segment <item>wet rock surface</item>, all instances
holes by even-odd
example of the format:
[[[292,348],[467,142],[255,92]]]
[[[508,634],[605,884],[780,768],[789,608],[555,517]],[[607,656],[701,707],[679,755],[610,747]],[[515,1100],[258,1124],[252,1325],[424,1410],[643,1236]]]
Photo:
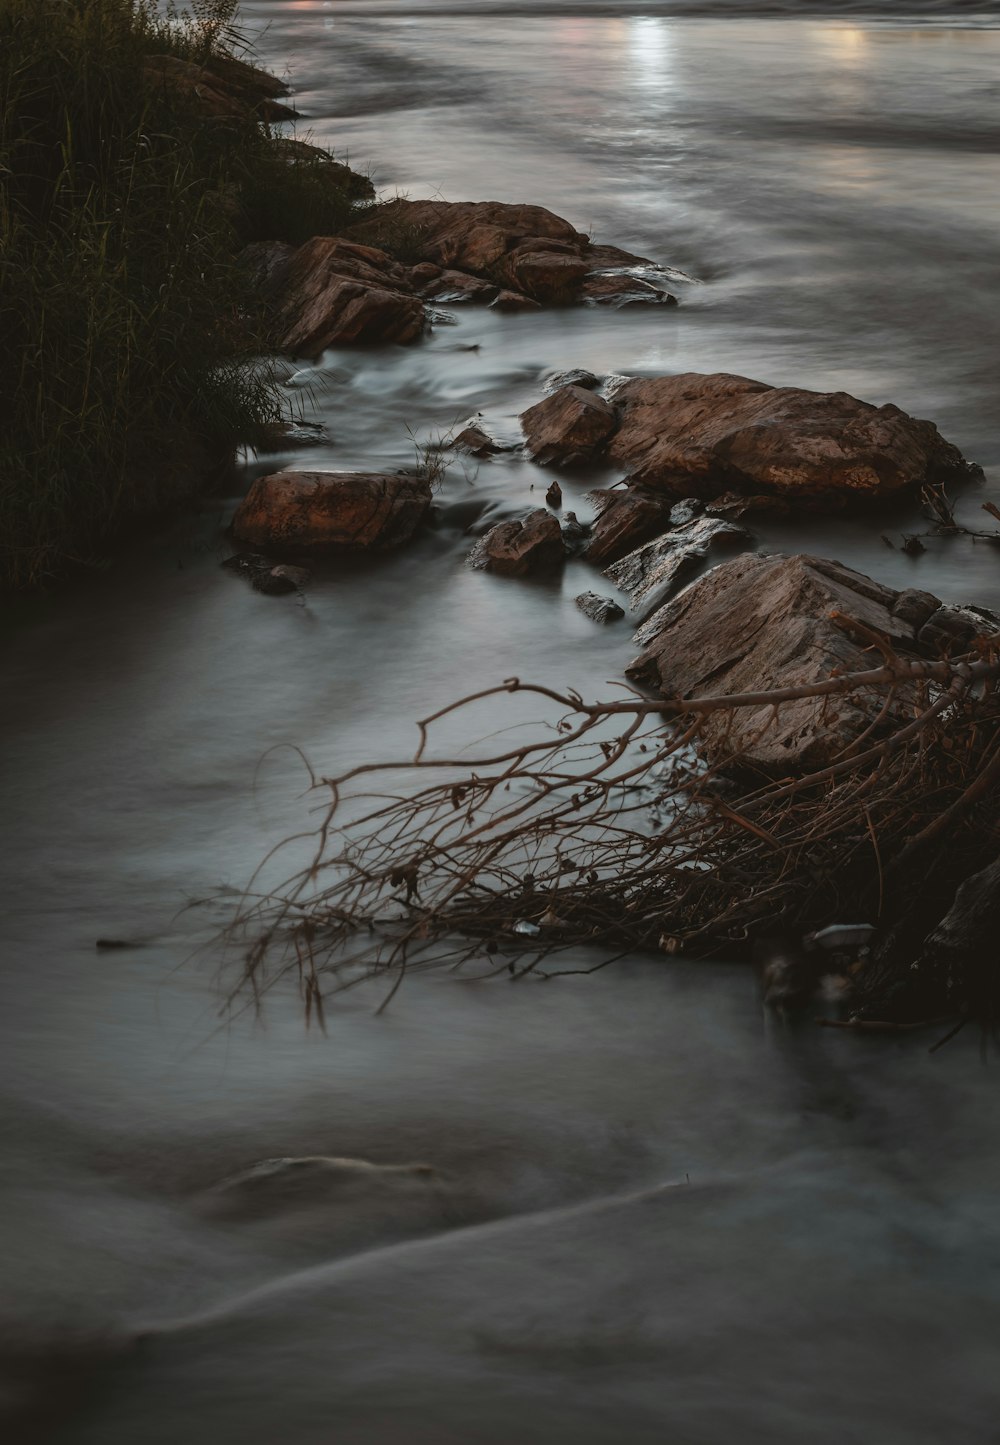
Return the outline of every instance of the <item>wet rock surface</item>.
[[[538,508],[522,520],[511,520],[497,524],[479,540],[469,558],[469,565],[474,568],[512,577],[554,572],[562,567],[567,555],[559,522],[550,512]]]
[[[494,202],[453,202],[399,199],[380,209],[379,217],[360,226],[358,234],[374,240],[387,233],[406,234],[408,249],[425,262],[492,281],[507,291],[545,304],[562,304],[588,299],[624,300],[626,294],[660,302],[665,294],[634,275],[623,275],[626,266],[656,274],[660,269],[651,261],[615,247],[596,246],[569,222],[540,206]],[[613,269],[620,273],[608,279],[594,274]],[[501,301],[498,310],[511,303]]]
[[[596,454],[616,427],[615,409],[604,399],[582,386],[566,384],[522,414],[520,420],[525,433],[527,450],[535,461],[543,465],[552,464],[565,465],[584,461]]]
[[[629,595],[633,612],[644,612],[657,605],[686,581],[711,552],[725,548],[742,548],[752,544],[752,535],[744,528],[724,520],[707,517],[695,517],[652,539],[607,568],[605,575]]]
[[[799,503],[839,504],[848,501],[870,501],[891,497],[914,485],[965,477],[971,471],[956,448],[945,441],[932,423],[914,419],[893,405],[876,407],[842,392],[826,393],[778,387],[730,374],[687,374],[627,381],[614,395],[620,424],[608,449],[609,457],[627,469],[632,482],[671,493],[713,497],[727,491],[773,493]]]
[[[860,672],[876,666],[868,641],[837,624],[830,615],[835,612],[879,634],[903,655],[927,655],[927,649],[911,622],[894,610],[902,594],[838,563],[812,556],[746,555],[717,566],[654,614],[635,635],[645,650],[627,667],[627,675],[642,685],[671,696],[725,695],[813,684],[830,676],[833,671]],[[827,698],[805,698],[783,704],[778,717],[770,707],[740,709],[731,715],[706,715],[698,742],[710,759],[723,760],[739,755],[743,766],[776,776],[822,767],[875,721],[867,709],[844,695]],[[992,630],[989,620],[982,618],[982,632]]]
[[[335,237],[317,237],[296,248],[269,245],[250,248],[248,255],[263,277],[263,296],[269,309],[275,346],[291,355],[316,356],[328,346],[362,343],[394,342],[404,344],[418,339],[425,327],[424,304],[414,292],[407,270],[384,252]]]
[[[309,569],[286,563],[278,563],[263,554],[236,554],[221,564],[226,569],[246,578],[255,590],[266,595],[278,596],[300,591],[310,580]]]
[[[593,621],[603,625],[620,620],[625,616],[624,609],[612,598],[604,597],[592,592],[587,592],[576,596],[575,601],[576,605],[582,613]]]
[[[599,509],[592,527],[592,535],[584,554],[588,561],[600,566],[615,562],[645,542],[665,531],[670,525],[671,509],[669,501],[642,488],[601,490],[591,493],[589,498]]]
[[[402,474],[314,472],[283,471],[256,479],[234,517],[231,530],[237,539],[257,546],[356,551],[387,550],[409,541],[431,507],[431,487],[425,479]]]

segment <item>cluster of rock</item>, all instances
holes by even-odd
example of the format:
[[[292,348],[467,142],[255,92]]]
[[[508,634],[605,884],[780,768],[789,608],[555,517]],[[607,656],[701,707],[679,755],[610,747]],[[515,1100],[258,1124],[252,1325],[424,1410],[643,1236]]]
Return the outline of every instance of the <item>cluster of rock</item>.
[[[773,509],[774,504],[833,507],[890,498],[911,487],[968,477],[970,469],[957,449],[945,441],[932,423],[910,417],[894,405],[874,406],[842,392],[822,393],[791,387],[778,387],[732,374],[685,374],[623,381],[609,401],[576,384],[561,387],[522,415],[528,452],[543,464],[564,466],[605,459],[627,473],[628,493],[612,498],[608,506],[629,508],[638,531],[654,524],[653,504],[687,496],[727,503],[736,510]],[[598,527],[599,534],[624,531],[630,546],[640,539],[622,511]]]
[[[655,263],[610,246],[597,246],[568,222],[541,207],[490,202],[399,201],[383,206],[351,228],[351,237],[317,237],[296,248],[279,243],[259,243],[248,249],[247,259],[256,269],[271,316],[275,347],[292,355],[315,356],[326,347],[364,342],[408,343],[419,337],[427,323],[426,304],[482,302],[502,311],[532,310],[544,304],[671,304],[676,300],[656,281],[663,273]]]

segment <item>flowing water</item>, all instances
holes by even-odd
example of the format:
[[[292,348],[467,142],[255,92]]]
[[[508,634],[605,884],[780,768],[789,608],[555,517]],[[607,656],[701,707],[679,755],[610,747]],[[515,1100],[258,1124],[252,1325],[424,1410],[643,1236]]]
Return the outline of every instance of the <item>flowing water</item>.
[[[635,959],[591,976],[516,986],[423,976],[376,1018],[377,995],[348,994],[331,1012],[329,1036],[305,1035],[296,1003],[275,994],[262,1022],[221,1017],[212,949],[195,956],[266,849],[309,817],[299,746],[321,772],[411,749],[414,720],[457,695],[516,673],[598,694],[630,657],[628,626],[596,629],[572,604],[595,580],[574,563],[561,584],[510,583],[465,570],[466,529],[524,509],[546,480],[511,457],[449,469],[431,531],[398,558],[322,571],[303,600],[262,598],[219,567],[234,498],[217,498],[68,593],[19,603],[4,616],[5,927],[0,1056],[3,1400],[25,1406],[6,1438],[83,1445],[473,1445],[640,1442],[996,1442],[999,1247],[996,1072],[962,1043],[930,1057],[924,1037],[874,1041],[767,1020],[744,967]],[[601,373],[726,370],[896,403],[934,422],[987,472],[958,502],[971,525],[1000,490],[997,186],[999,33],[980,4],[916,5],[875,21],[845,4],[836,23],[791,4],[779,18],[748,5],[250,2],[243,7],[269,65],[290,72],[305,129],[372,168],[387,191],[540,202],[606,239],[677,268],[680,308],[511,316],[459,309],[418,347],[329,355],[288,379],[314,402],[333,440],[295,457],[306,465],[379,469],[411,465],[415,447],[478,411],[503,436],[552,370],[581,365]],[[834,555],[890,583],[1000,606],[996,549],[968,538],[934,539],[917,559],[883,543],[923,525],[905,510],[870,522],[824,519],[762,530],[760,545]],[[352,1175],[306,1165],[283,1187],[265,1173],[220,1194],[218,1182],[266,1157],[342,1155],[434,1169]],[[584,484],[567,483],[567,504],[585,513]]]

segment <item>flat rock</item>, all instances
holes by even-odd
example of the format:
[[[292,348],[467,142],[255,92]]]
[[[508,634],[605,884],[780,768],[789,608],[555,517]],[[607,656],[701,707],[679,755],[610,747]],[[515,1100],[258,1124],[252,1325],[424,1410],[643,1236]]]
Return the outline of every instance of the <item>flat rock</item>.
[[[527,450],[534,460],[544,465],[553,463],[563,465],[587,460],[598,454],[616,424],[615,410],[607,401],[581,386],[567,385],[560,388],[522,414],[520,420],[525,433]]]
[[[540,508],[521,520],[511,520],[497,524],[478,541],[469,559],[469,566],[507,576],[521,576],[555,571],[564,564],[566,552],[559,523],[550,512]]]
[[[425,322],[423,302],[414,294],[408,271],[380,250],[333,237],[317,237],[294,249],[281,252],[270,246],[252,248],[247,258],[263,275],[263,294],[270,311],[275,345],[291,355],[316,356],[328,346],[384,342],[411,343],[423,333]]]
[[[604,597],[592,592],[587,592],[576,596],[575,601],[576,605],[587,617],[596,622],[603,625],[622,619],[625,615],[624,610],[613,598]]]
[[[399,474],[283,471],[256,479],[236,513],[231,527],[235,538],[256,546],[360,551],[389,549],[407,542],[425,517],[431,502],[430,483],[421,478]]]
[[[628,594],[633,612],[643,612],[661,603],[684,582],[712,551],[723,547],[746,546],[752,542],[751,534],[743,528],[717,518],[698,517],[653,538],[606,569],[605,575]]]
[[[830,619],[834,610],[878,632],[903,654],[922,653],[912,624],[893,612],[900,594],[835,561],[815,557],[748,554],[720,564],[655,613],[635,634],[645,650],[627,668],[627,676],[652,690],[672,696],[719,696],[812,684],[834,673],[865,671],[874,666],[871,649]],[[741,766],[776,777],[826,766],[872,722],[883,699],[873,689],[859,702],[848,697],[808,698],[783,704],[780,709],[747,707],[732,714],[705,715],[698,744],[711,761],[723,762],[738,756]]]
[[[609,446],[609,456],[628,470],[630,480],[653,489],[712,498],[732,489],[741,493],[768,492],[799,502],[831,504],[882,499],[919,484],[967,476],[970,470],[957,449],[944,441],[932,423],[914,419],[893,405],[876,407],[842,392],[825,393],[777,387],[731,374],[690,374],[628,381],[614,395],[621,423]]]

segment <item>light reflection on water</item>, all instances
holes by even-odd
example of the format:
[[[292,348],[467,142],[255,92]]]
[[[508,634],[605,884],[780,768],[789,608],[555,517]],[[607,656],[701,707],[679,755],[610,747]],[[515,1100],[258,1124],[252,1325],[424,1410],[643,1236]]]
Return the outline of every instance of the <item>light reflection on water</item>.
[[[515,988],[423,979],[378,1021],[369,996],[346,1000],[326,1039],[303,1036],[296,1008],[276,1001],[263,1026],[217,1030],[213,954],[193,964],[189,948],[227,916],[230,900],[187,908],[221,883],[239,890],[268,845],[310,819],[300,763],[278,743],[301,744],[322,772],[413,747],[413,720],[461,692],[517,673],[605,694],[630,654],[627,628],[595,629],[572,604],[596,579],[577,563],[561,583],[524,587],[466,571],[464,525],[532,505],[546,479],[519,458],[452,467],[439,499],[440,525],[401,557],[323,572],[305,601],[263,599],[218,569],[228,498],[63,599],[26,604],[5,622],[8,960],[1,987],[7,1318],[88,1327],[174,1320],[277,1280],[285,1284],[216,1324],[131,1355],[61,1438],[75,1445],[325,1443],[333,1427],[353,1445],[727,1440],[927,1442],[993,1439],[996,1388],[982,1347],[996,1327],[996,1088],[964,1048],[928,1059],[923,1039],[884,1043],[783,1030],[761,1016],[744,970],[638,960],[594,978]],[[997,486],[996,33],[819,23],[671,23],[657,4],[492,18],[486,5],[465,18],[424,7],[251,3],[270,63],[292,69],[306,125],[411,193],[537,201],[694,276],[670,314],[570,312],[507,318],[466,311],[416,349],[327,355],[317,405],[334,443],[297,457],[304,465],[383,468],[412,464],[413,444],[478,410],[507,437],[551,370],[727,370],[895,401],[926,416],[993,472],[961,502],[970,520]],[[258,1157],[316,1152],[433,1162],[443,1174],[439,1209],[324,1200],[292,1216],[225,1228],[201,1212],[200,1190]],[[834,554],[892,584],[931,587],[949,599],[1000,603],[995,551],[941,538],[916,562],[880,541],[917,525],[912,512],[864,524],[836,518],[769,529],[762,544]],[[577,510],[598,476],[563,480]],[[100,935],[145,945],[97,955]]]

